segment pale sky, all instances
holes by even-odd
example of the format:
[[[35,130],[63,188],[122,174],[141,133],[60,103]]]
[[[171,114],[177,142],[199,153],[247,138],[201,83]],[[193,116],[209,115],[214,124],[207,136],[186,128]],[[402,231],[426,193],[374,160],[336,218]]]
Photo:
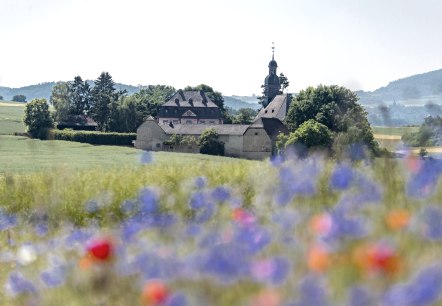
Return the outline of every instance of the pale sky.
[[[96,79],[102,71],[108,71],[115,81],[132,85],[165,84],[178,88],[205,83],[226,95],[244,95],[259,94],[271,60],[271,44],[275,42],[275,58],[278,63],[278,73],[282,72],[290,79],[290,92],[296,92],[309,86],[339,84],[354,90],[373,90],[399,78],[442,68],[442,0],[204,0],[0,0],[0,86],[17,87],[51,81],[68,81],[79,75],[84,79]]]

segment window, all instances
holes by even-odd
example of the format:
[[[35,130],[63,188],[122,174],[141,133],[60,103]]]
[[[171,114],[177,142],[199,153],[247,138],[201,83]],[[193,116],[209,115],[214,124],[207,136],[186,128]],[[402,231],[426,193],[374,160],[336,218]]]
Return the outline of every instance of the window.
[[[255,132],[255,135],[258,135],[258,132]]]
[[[269,110],[265,110],[265,113],[269,112],[267,111]]]
[[[210,122],[209,120],[209,124],[215,124],[215,121],[211,120]]]
[[[205,120],[200,120],[199,123],[201,124],[205,124]]]
[[[274,109],[272,109],[272,113],[274,113]]]
[[[192,120],[186,120],[186,124],[192,124]]]
[[[173,120],[174,125],[175,124],[178,124],[179,122],[179,120]]]
[[[156,146],[156,148],[160,148],[161,144],[159,143],[157,143]]]
[[[163,124],[168,124],[169,122],[169,120],[163,120]]]

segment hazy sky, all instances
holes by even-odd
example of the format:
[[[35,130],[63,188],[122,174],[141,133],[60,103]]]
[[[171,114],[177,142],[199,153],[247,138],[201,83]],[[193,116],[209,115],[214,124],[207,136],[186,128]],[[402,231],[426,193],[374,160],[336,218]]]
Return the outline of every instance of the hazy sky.
[[[279,64],[278,73],[283,72],[290,81],[290,91],[295,92],[310,85],[337,84],[354,89],[373,90],[399,78],[442,68],[442,0],[198,0],[0,0],[0,86],[17,87],[49,81],[72,80],[77,74],[86,79],[96,79],[102,71],[108,71],[117,82],[135,85],[166,84],[177,88],[205,83],[226,95],[243,95],[258,94],[268,70],[267,64],[271,58],[271,42],[276,42],[275,58]]]

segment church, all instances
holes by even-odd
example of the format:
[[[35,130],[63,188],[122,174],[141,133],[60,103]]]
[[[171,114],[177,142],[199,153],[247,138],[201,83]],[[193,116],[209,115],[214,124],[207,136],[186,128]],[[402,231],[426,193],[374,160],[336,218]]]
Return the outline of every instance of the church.
[[[291,99],[291,95],[281,93],[281,86],[277,71],[278,65],[274,58],[274,49],[273,47],[272,58],[268,65],[269,71],[264,83],[264,89],[263,106],[253,121],[251,125],[223,124],[221,112],[217,105],[206,96],[204,92],[198,91],[184,91],[180,90],[160,108],[157,118],[149,117],[137,130],[137,137],[134,145],[139,149],[154,151],[170,151],[199,153],[199,146],[171,146],[167,141],[172,135],[191,136],[197,138],[207,129],[212,128],[218,133],[220,141],[224,143],[225,156],[253,159],[265,159],[275,154],[275,144],[279,133],[288,134],[289,132],[283,122],[287,114]]]

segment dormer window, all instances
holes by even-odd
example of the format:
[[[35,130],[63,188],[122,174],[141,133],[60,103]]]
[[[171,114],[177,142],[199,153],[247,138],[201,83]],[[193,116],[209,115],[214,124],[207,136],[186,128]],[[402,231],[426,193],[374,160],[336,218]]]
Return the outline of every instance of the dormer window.
[[[189,100],[189,104],[193,104],[193,99],[191,97]]]
[[[265,113],[269,112],[267,111],[269,110],[265,110]]]

